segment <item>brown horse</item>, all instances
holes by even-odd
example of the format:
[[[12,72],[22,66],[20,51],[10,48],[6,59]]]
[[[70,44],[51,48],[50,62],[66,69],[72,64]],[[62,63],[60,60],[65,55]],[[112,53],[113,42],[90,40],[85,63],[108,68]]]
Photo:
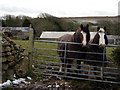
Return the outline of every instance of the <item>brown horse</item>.
[[[70,71],[71,65],[70,65],[73,61],[73,59],[67,59],[70,58],[84,59],[85,58],[85,54],[82,54],[74,52],[75,53],[71,52],[66,52],[66,54],[66,56],[64,52],[66,51],[62,51],[63,50],[67,49],[65,50],[76,51],[82,51],[86,50],[85,48],[90,39],[89,26],[90,25],[84,26],[81,24],[80,29],[79,29],[72,35],[67,34],[59,38],[58,41],[65,42],[71,42],[82,43],[80,44],[67,44],[66,47],[64,43],[59,43],[58,46],[58,53],[60,58],[61,56],[62,65],[59,71],[64,71],[65,69],[63,68],[70,68],[65,70]],[[77,61],[78,64],[80,64],[80,61]],[[80,68],[80,67],[81,66],[77,67]],[[66,66],[64,65],[67,64]],[[63,58],[64,57],[66,58]]]
[[[88,45],[87,48],[87,52],[92,52],[88,54],[86,54],[86,60],[101,61],[99,62],[94,62],[86,61],[83,63],[88,64],[94,66],[98,66],[102,67],[103,65],[106,66],[105,62],[104,65],[102,61],[103,61],[103,52],[106,53],[106,49],[104,52],[105,47],[104,46],[108,44],[108,40],[106,34],[106,27],[102,28],[98,27],[97,30],[97,32],[93,39],[88,42],[91,44],[99,44],[97,45]],[[106,55],[104,55],[104,61],[106,61]],[[96,71],[98,69],[96,67],[92,68]],[[94,75],[98,75],[96,74],[98,73],[94,72]],[[104,73],[101,73],[101,78],[103,74]],[[97,54],[98,53],[102,53],[101,54]],[[90,72],[87,73],[90,74]],[[94,77],[95,79],[97,78],[95,77]],[[95,53],[96,53],[96,54],[92,54]]]

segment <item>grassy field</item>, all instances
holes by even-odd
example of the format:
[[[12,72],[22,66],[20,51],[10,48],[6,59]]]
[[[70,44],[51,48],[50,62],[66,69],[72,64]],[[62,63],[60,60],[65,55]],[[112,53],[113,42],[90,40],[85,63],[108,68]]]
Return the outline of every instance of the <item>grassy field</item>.
[[[57,48],[57,44],[49,43],[45,43],[41,42],[43,43],[37,42],[35,42],[34,45],[35,48],[39,48],[50,49],[56,49]],[[25,54],[27,55],[29,51],[29,41],[27,40],[12,40],[15,42],[17,43],[15,44],[22,45],[23,48],[25,48]],[[43,51],[41,51],[41,53],[45,54],[49,53],[47,54],[55,54],[50,52],[52,51],[48,51],[47,53]],[[39,50],[38,51],[39,53]],[[57,53],[56,52],[56,54],[57,54]]]
[[[32,59],[43,61],[59,62],[60,62],[60,59],[59,58],[55,58],[41,57],[39,55],[40,55],[47,56],[53,56],[58,57],[57,51],[53,50],[48,50],[34,49],[34,54],[39,56],[33,56],[35,57]],[[39,42],[35,42],[34,45],[35,48],[52,49],[57,49],[57,44],[53,43],[49,43]],[[22,45],[25,49],[25,54],[28,55],[29,49],[28,45],[29,47],[29,43],[28,40],[14,40],[18,45]],[[111,54],[113,49],[115,48],[109,47],[106,48],[106,53]],[[107,60],[112,60],[112,56],[111,55],[107,55]],[[45,63],[48,65],[49,65],[49,63]],[[54,63],[50,63],[53,65],[54,65]],[[58,65],[57,63],[56,65]]]
[[[47,43],[39,42],[35,42],[34,45],[35,48],[39,48],[50,49],[57,49],[57,44],[53,43]],[[28,40],[12,40],[14,41],[19,45],[23,45],[21,46],[25,48],[25,54],[27,55],[29,51],[29,44]],[[35,53],[38,54],[43,55],[54,56],[58,56],[57,52],[56,51],[46,50],[38,50],[36,51],[35,49]],[[111,54],[113,49],[115,48],[111,47],[107,47],[106,49],[106,53],[107,53]],[[109,60],[111,57],[112,56],[109,56]]]

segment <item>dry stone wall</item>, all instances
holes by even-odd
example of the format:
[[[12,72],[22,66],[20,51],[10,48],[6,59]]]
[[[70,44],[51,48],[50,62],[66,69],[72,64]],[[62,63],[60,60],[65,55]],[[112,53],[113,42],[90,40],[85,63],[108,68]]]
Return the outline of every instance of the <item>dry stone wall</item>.
[[[14,76],[14,74],[19,77],[25,77],[27,72],[28,72],[28,57],[24,54],[24,50],[25,50],[21,45],[17,45],[14,41],[11,40],[3,34],[2,35],[2,80],[3,82],[9,79],[12,80]]]

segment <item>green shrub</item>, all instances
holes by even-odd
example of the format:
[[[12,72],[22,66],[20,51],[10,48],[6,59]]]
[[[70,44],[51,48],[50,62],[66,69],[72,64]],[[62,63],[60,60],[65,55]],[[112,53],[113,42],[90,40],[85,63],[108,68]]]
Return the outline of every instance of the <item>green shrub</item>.
[[[112,51],[113,61],[113,63],[114,61],[116,65],[119,66],[120,66],[120,47],[118,47]]]

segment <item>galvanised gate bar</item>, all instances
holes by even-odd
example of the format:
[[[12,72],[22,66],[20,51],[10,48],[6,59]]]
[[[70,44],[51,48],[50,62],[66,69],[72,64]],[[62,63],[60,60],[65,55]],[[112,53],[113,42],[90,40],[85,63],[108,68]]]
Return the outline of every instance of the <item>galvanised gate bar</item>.
[[[32,65],[33,67],[33,73],[43,75],[51,76],[55,76],[69,78],[76,79],[87,80],[100,82],[111,83],[120,84],[119,80],[120,76],[120,70],[117,65],[115,65],[111,58],[112,58],[112,50],[117,47],[120,47],[120,45],[106,45],[102,53],[96,52],[89,52],[71,51],[66,49],[66,47],[65,48],[64,50],[57,50],[57,44],[60,43],[64,43],[65,45],[66,46],[69,44],[79,44],[81,43],[67,42],[50,41],[46,40],[34,40],[33,55]],[[72,58],[67,58],[66,55],[67,52],[76,53],[83,53],[96,55],[97,58],[97,55],[102,55],[103,59],[101,61],[96,60],[84,59]],[[73,61],[70,65],[73,67],[69,68],[68,68],[65,66],[70,64],[65,62],[66,59],[73,60]],[[59,57],[59,54],[58,56],[57,51],[64,51],[64,57]],[[102,66],[92,65],[88,64],[91,63],[102,63]],[[64,63],[61,62],[60,58],[64,59]],[[59,71],[60,68],[64,69],[64,71]],[[81,63],[79,64],[77,64],[77,61],[81,61]],[[71,70],[71,72],[67,72],[66,69]],[[77,69],[77,65],[78,66],[82,67],[79,69]],[[104,59],[106,55],[107,60],[105,61]],[[39,46],[36,46],[36,42],[38,44],[39,42]],[[98,44],[89,44],[95,46]],[[62,64],[64,64],[64,67],[61,67]],[[79,71],[79,73],[77,72],[75,71]],[[95,68],[97,69],[94,69]],[[95,73],[97,74],[94,74]]]

